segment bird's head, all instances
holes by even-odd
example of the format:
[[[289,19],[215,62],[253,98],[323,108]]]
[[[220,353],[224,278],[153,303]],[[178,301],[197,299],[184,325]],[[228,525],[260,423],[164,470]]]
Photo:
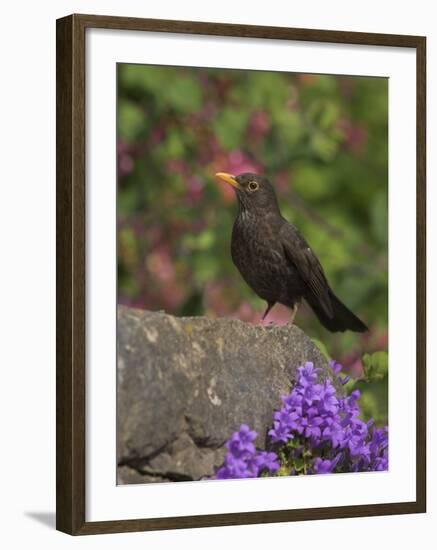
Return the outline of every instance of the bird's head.
[[[236,176],[226,173],[221,172],[216,174],[219,179],[233,186],[235,190],[241,209],[249,211],[255,211],[267,213],[270,212],[279,212],[278,204],[275,192],[273,187],[266,177],[252,173],[243,173]]]

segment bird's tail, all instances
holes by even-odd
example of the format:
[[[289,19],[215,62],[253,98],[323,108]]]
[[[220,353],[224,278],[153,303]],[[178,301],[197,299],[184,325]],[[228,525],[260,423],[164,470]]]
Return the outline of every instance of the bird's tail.
[[[368,327],[353,313],[339,300],[331,290],[329,290],[329,294],[332,306],[333,315],[329,316],[319,302],[311,295],[306,296],[306,300],[309,304],[323,326],[331,332],[342,332],[346,330],[350,330],[354,332],[364,332],[368,330]]]

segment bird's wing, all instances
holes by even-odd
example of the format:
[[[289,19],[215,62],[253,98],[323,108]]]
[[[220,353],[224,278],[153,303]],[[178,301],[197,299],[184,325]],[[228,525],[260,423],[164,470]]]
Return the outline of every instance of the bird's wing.
[[[333,310],[331,300],[329,294],[329,286],[322,267],[319,261],[304,238],[295,227],[287,222],[282,225],[279,234],[281,242],[288,260],[292,262],[309,290],[318,301],[329,317],[333,318]]]

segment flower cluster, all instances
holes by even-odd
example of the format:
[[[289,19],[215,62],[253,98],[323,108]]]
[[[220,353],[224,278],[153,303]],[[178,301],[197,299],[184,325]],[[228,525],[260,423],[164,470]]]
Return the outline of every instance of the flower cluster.
[[[360,417],[360,409],[358,403],[360,392],[356,389],[346,396],[338,396],[334,385],[328,378],[321,383],[318,381],[320,369],[315,368],[312,362],[308,362],[298,369],[296,382],[290,394],[282,397],[282,408],[274,413],[273,427],[268,432],[271,446],[276,452],[257,451],[253,442],[258,434],[244,425],[232,437],[226,444],[228,451],[223,467],[216,474],[216,478],[258,477],[261,472],[279,473],[283,475],[312,474],[322,474],[335,472],[379,471],[388,469],[388,428],[376,428],[373,421],[364,422]],[[331,367],[341,383],[345,384],[348,380],[339,376],[342,366],[331,361]],[[278,459],[281,464],[279,469]]]
[[[314,454],[318,454],[312,466],[313,473],[328,473],[334,471],[363,471],[388,469],[388,428],[379,429],[375,428],[372,420],[366,423],[359,418],[360,410],[358,403],[360,392],[354,389],[349,396],[339,397],[333,384],[328,378],[322,383],[317,382],[319,370],[309,362],[298,369],[297,382],[290,394],[282,397],[283,406],[280,411],[274,413],[273,427],[269,432],[272,442],[286,443],[298,436],[303,443]],[[339,374],[342,366],[332,361],[331,366],[335,374]],[[342,384],[347,381],[340,378]]]
[[[278,456],[273,452],[261,451],[257,451],[253,442],[258,434],[247,426],[242,424],[238,432],[234,432],[231,438],[226,444],[228,452],[225,458],[224,465],[216,472],[216,479],[250,478],[257,477],[263,472],[275,473],[279,469]]]

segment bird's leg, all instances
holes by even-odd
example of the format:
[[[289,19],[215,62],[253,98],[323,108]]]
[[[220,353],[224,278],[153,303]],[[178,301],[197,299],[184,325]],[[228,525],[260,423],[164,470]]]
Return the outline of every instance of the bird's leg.
[[[299,306],[299,304],[297,303],[295,303],[292,309],[291,315],[289,320],[287,324],[291,324],[290,325],[294,324],[294,320],[298,310]]]
[[[268,303],[267,307],[263,315],[261,321],[262,319],[262,324],[264,324],[264,321],[270,311],[274,305],[274,303]]]

